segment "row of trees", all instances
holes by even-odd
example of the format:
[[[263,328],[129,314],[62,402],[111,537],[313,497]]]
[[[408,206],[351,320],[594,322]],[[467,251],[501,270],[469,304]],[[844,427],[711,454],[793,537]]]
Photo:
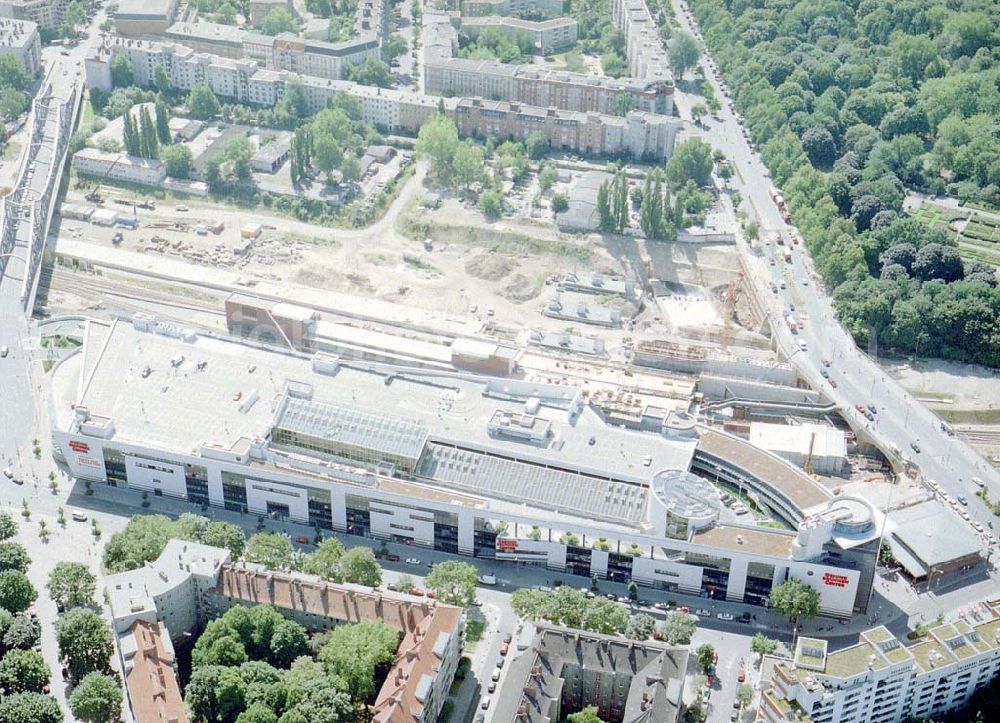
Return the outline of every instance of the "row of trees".
[[[139,113],[138,124],[131,110],[123,115],[123,143],[126,154],[149,159],[159,159],[161,145],[168,146],[172,140],[169,128],[169,112],[162,98],[158,98],[155,104],[155,118],[150,114],[148,106],[143,106]]]
[[[17,534],[17,523],[8,515],[0,513],[0,696],[0,723],[60,723],[63,719],[58,703],[43,692],[50,680],[51,671],[36,647],[40,640],[40,625],[25,612],[38,594],[25,574],[30,560],[24,548],[12,539]],[[109,663],[113,648],[110,629],[93,609],[96,580],[87,567],[78,563],[60,562],[53,568],[48,581],[49,592],[60,608],[71,608],[56,621],[56,636],[60,658],[75,686],[68,702],[74,717],[86,723],[111,723],[120,719],[123,695],[118,682],[110,676]]]
[[[533,51],[534,47],[530,34],[522,31],[512,32],[496,27],[487,27],[480,30],[476,35],[474,39],[464,34],[460,36],[460,43],[461,47],[458,53],[458,57],[477,60],[497,60],[503,63],[518,64],[526,61]]]
[[[953,251],[931,249],[914,272],[912,265],[879,262],[885,236],[921,249],[915,238],[927,234],[902,218],[905,189],[915,188],[997,206],[1000,202],[1000,138],[990,131],[1000,115],[1000,92],[994,82],[997,64],[989,50],[995,45],[997,13],[970,2],[877,0],[854,7],[817,5],[806,0],[780,10],[732,6],[719,0],[694,0],[693,9],[767,163],[825,280],[837,289],[834,298],[842,320],[860,344],[878,343],[904,353],[920,353],[993,366],[1000,366],[1000,298],[993,276],[979,264],[963,264],[960,273]],[[954,246],[943,234],[935,243]]]
[[[27,91],[32,81],[23,64],[13,55],[1,55],[0,60],[0,118],[6,121],[15,119],[27,110],[30,100]]]
[[[169,540],[177,538],[228,549],[234,559],[242,558],[275,570],[300,570],[336,582],[348,582],[375,587],[381,582],[381,570],[371,548],[363,546],[346,549],[338,540],[331,538],[321,541],[314,552],[305,555],[295,550],[287,535],[265,532],[257,532],[247,540],[242,529],[233,523],[214,521],[186,512],[175,521],[163,515],[134,516],[124,530],[112,536],[105,547],[103,563],[108,570],[118,572],[137,568],[159,557]]]
[[[310,637],[300,624],[285,619],[271,606],[259,605],[254,607],[236,606],[208,624],[193,648],[191,678],[185,690],[185,699],[194,719],[222,723],[296,723],[346,723],[364,719],[365,708],[374,698],[382,677],[393,660],[400,641],[399,632],[380,621],[338,625],[331,632]]]

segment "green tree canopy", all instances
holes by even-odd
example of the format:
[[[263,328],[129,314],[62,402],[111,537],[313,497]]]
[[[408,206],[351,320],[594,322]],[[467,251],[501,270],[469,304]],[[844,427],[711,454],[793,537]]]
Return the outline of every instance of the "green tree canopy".
[[[109,670],[109,661],[114,649],[110,630],[101,617],[92,610],[78,607],[70,610],[56,621],[56,637],[60,656],[73,680],[80,680],[89,673],[94,671],[103,672]]]
[[[669,645],[688,645],[697,628],[695,620],[690,614],[677,611],[670,612],[662,624],[660,629],[664,639]]]
[[[800,620],[815,617],[819,612],[820,595],[817,591],[797,579],[791,578],[779,584],[772,589],[770,595],[771,604],[774,609],[788,618],[795,626]]]
[[[23,546],[18,543],[10,541],[4,541],[0,543],[0,571],[7,570],[16,570],[23,573],[27,571],[30,560],[26,551]]]
[[[679,78],[683,77],[687,71],[696,65],[700,56],[700,47],[697,40],[687,32],[680,31],[674,33],[668,43],[668,56],[671,67],[675,75]]]
[[[247,542],[244,552],[244,556],[247,561],[261,564],[269,569],[278,571],[289,569],[292,564],[294,550],[289,538],[282,534],[267,532],[258,532],[251,536]]]
[[[13,617],[2,634],[2,646],[3,650],[22,649],[31,649],[40,641],[40,625],[25,612]]]
[[[96,579],[87,566],[80,563],[63,561],[56,564],[50,573],[47,586],[51,597],[58,605],[65,608],[83,606],[92,603],[96,588]]]
[[[682,186],[690,180],[699,186],[707,186],[710,182],[713,165],[711,147],[701,139],[691,138],[680,144],[676,149],[666,165],[666,174],[669,181],[675,186]]]
[[[399,644],[399,632],[380,621],[338,625],[330,632],[317,657],[329,674],[338,676],[344,680],[353,698],[357,700],[368,700],[375,694],[374,682],[377,670],[389,665],[394,658]]]
[[[50,676],[50,670],[41,655],[34,650],[14,649],[7,652],[0,661],[0,688],[6,696],[24,692],[41,692],[43,687],[48,684]]]
[[[0,573],[0,607],[13,613],[20,612],[28,608],[31,603],[36,599],[37,594],[33,586],[25,574],[16,570],[5,570]]]
[[[70,710],[76,718],[87,723],[116,723],[120,720],[123,697],[121,688],[115,679],[110,676],[96,672],[87,674],[74,689],[69,699]]]
[[[341,570],[340,563],[346,549],[340,541],[332,537],[323,540],[316,549],[304,558],[300,567],[303,572],[316,575],[326,580],[337,582],[343,582],[343,574]]]
[[[477,570],[474,566],[468,563],[457,561],[447,561],[435,564],[425,579],[425,585],[436,593],[437,599],[448,604],[467,607],[473,604],[476,596]]]
[[[213,118],[219,114],[221,110],[221,105],[213,92],[207,85],[200,84],[194,86],[190,92],[187,99],[187,104],[190,115],[194,118],[204,120],[208,120]]]
[[[381,582],[381,568],[378,563],[371,548],[364,546],[358,546],[349,549],[342,555],[340,565],[344,581],[376,588]]]
[[[430,160],[432,172],[439,181],[446,182],[450,179],[452,172],[452,162],[459,144],[457,128],[452,120],[444,114],[438,114],[422,125],[418,133],[416,148],[417,154]]]
[[[18,527],[16,522],[10,514],[6,513],[0,513],[0,540],[8,540],[16,535]],[[0,61],[11,56],[0,56]]]
[[[54,698],[34,692],[28,692],[5,696],[0,702],[0,723],[63,723],[63,716],[58,703]]]
[[[298,29],[298,23],[290,11],[285,6],[278,6],[271,9],[263,20],[261,27],[261,32],[266,35],[272,36],[287,32],[295,33]]]

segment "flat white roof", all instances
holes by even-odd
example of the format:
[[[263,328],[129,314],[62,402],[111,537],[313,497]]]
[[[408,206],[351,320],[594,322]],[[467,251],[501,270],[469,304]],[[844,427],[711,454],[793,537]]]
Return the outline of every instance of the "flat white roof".
[[[797,425],[777,424],[758,422],[751,422],[749,440],[754,446],[777,453],[796,454],[806,456],[811,452],[814,457],[832,457],[845,458],[847,453],[845,433],[827,425],[809,423]]]
[[[288,399],[288,386],[307,391],[315,405],[335,405],[426,430],[427,439],[439,453],[425,455],[424,470],[442,469],[431,483],[509,500],[523,493],[532,497],[517,499],[584,515],[596,514],[618,502],[626,519],[638,520],[653,473],[664,469],[688,469],[698,440],[671,440],[655,434],[610,427],[589,407],[569,407],[580,394],[573,385],[554,385],[342,360],[334,373],[313,370],[310,357],[247,345],[227,338],[194,335],[167,328],[171,334],[138,331],[127,321],[110,324],[89,322],[107,333],[87,333],[82,363],[66,366],[66,373],[85,376],[78,384],[58,382],[54,387],[65,392],[55,403],[61,410],[75,404],[114,421],[114,440],[180,454],[196,454],[201,444],[212,442],[227,450],[243,439],[266,438]],[[538,408],[530,412],[551,425],[551,434],[542,442],[492,434],[487,424],[497,410],[523,414],[531,397],[538,397]],[[473,472],[474,465],[508,470],[512,477],[537,480],[535,487],[516,491]],[[365,434],[378,434],[378,424],[369,424]]]

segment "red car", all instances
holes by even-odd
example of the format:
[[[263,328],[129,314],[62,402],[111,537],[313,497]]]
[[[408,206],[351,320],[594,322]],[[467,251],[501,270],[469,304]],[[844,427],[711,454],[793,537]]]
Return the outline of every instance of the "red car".
[[[299,544],[309,544],[311,539],[307,536],[302,535],[295,538],[295,542]]]
[[[745,669],[740,668],[738,675],[738,682],[742,683],[745,681],[746,677]]]
[[[675,609],[679,612],[686,613],[690,613],[690,608],[682,605],[683,606],[679,606]]]
[[[505,656],[508,654],[509,648],[509,643],[505,642],[503,642],[500,647],[500,651],[499,651],[501,656]]]
[[[386,555],[385,559],[388,561],[393,562],[397,562],[401,561],[399,555],[393,554],[388,554],[390,555]]]

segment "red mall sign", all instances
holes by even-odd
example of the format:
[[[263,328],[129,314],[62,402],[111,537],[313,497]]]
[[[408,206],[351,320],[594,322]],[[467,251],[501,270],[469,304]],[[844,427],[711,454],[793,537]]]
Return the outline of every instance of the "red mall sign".
[[[507,553],[516,552],[518,549],[518,540],[511,538],[497,538],[496,545],[497,551]]]
[[[88,445],[82,441],[72,440],[69,443],[69,447],[75,452],[82,454],[89,453],[90,449]]]
[[[823,581],[826,585],[843,588],[847,586],[849,582],[849,578],[847,576],[835,574],[827,572],[823,576]]]

